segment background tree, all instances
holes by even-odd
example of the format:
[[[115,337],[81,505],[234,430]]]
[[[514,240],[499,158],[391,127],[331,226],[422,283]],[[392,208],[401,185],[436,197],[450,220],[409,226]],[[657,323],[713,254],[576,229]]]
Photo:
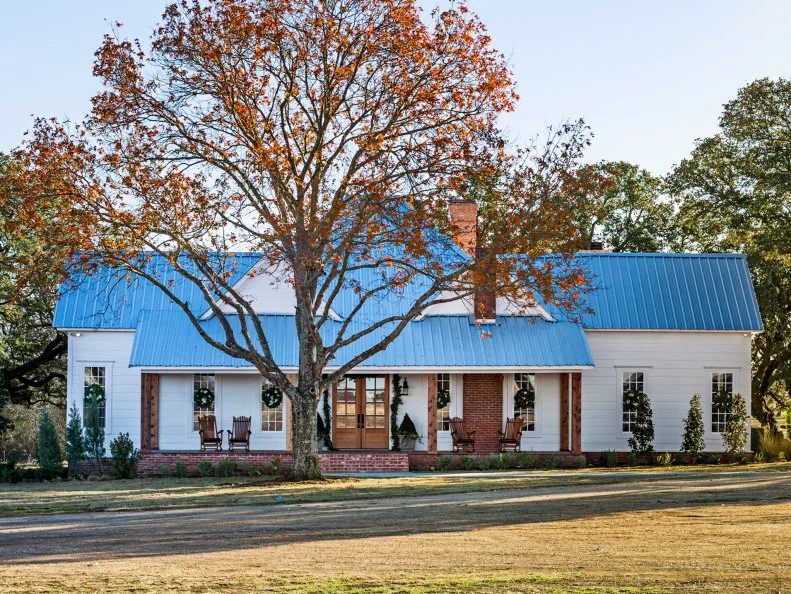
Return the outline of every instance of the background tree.
[[[168,7],[148,46],[109,35],[98,52],[94,72],[104,84],[85,123],[71,130],[57,121],[38,120],[30,141],[15,155],[21,165],[12,185],[23,188],[13,219],[16,234],[34,238],[68,263],[65,271],[93,271],[103,266],[150,281],[179,305],[203,339],[225,354],[248,362],[292,400],[293,478],[318,477],[316,423],[319,395],[342,375],[383,349],[430,304],[465,298],[484,287],[527,306],[538,297],[572,313],[579,306],[585,275],[568,257],[537,263],[536,257],[549,252],[568,255],[580,243],[573,214],[586,206],[572,197],[585,194],[577,170],[589,134],[583,124],[560,128],[548,143],[512,152],[497,126],[499,114],[512,110],[517,97],[504,56],[492,48],[483,24],[460,2],[423,20],[414,0],[269,0],[214,0],[198,3],[185,1]],[[295,386],[272,358],[269,337],[252,304],[231,285],[235,250],[256,251],[263,259],[249,274],[274,273],[295,288],[295,330],[299,341],[299,375]],[[448,200],[462,195],[466,176],[473,171],[483,176],[503,171],[496,198],[487,208],[485,239],[502,253],[527,255],[519,258],[498,258],[495,249],[467,259],[446,239],[457,230],[447,214]],[[150,262],[152,254],[161,255],[184,281],[195,285],[223,329],[221,337],[208,335],[191,307]],[[331,310],[341,290],[353,291],[354,301],[339,321]],[[384,301],[398,305],[383,312],[377,304]],[[336,370],[324,375],[330,361]]]
[[[753,340],[752,415],[774,429],[776,411],[789,405],[789,388],[791,384],[791,82],[783,79],[775,80],[761,79],[738,91],[737,98],[726,104],[720,120],[720,134],[699,141],[691,156],[676,167],[669,179],[669,187],[681,201],[676,223],[680,232],[672,247],[677,250],[745,253],[751,271],[765,330]]]
[[[12,405],[35,406],[39,411],[42,405],[51,404],[61,408],[65,407],[66,336],[52,329],[52,316],[57,290],[57,282],[44,247],[29,237],[15,234],[10,228],[14,214],[19,205],[19,197],[8,187],[7,199],[0,206],[0,440],[7,436],[13,425]],[[6,156],[0,153],[0,186],[11,177],[12,161]]]
[[[588,166],[582,173],[591,179],[583,188],[590,193],[583,196],[589,207],[580,213],[579,220],[583,241],[587,244],[593,241],[601,241],[606,249],[616,252],[656,252],[666,249],[674,233],[673,223],[674,207],[665,194],[662,180],[636,165],[621,161],[600,163]]]
[[[684,421],[684,432],[680,451],[691,454],[694,461],[697,457],[705,448],[705,427],[700,397],[697,393],[691,398],[688,414]]]

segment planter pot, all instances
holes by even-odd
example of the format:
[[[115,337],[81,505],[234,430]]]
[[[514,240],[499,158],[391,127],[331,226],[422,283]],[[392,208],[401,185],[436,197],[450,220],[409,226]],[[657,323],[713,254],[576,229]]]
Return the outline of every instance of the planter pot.
[[[403,451],[414,451],[416,444],[416,438],[401,438],[400,449]]]

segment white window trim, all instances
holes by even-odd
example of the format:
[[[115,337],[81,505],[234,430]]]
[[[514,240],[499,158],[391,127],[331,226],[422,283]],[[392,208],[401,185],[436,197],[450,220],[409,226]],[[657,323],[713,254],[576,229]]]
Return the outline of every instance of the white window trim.
[[[186,388],[186,408],[188,412],[187,419],[185,436],[189,438],[198,436],[199,430],[195,430],[193,425],[194,405],[194,375],[204,375],[204,373],[194,373],[187,376],[188,380]],[[215,407],[214,412],[218,430],[226,429],[222,425],[222,397],[221,399],[222,390],[221,375],[214,373],[205,373],[205,375],[214,375],[215,379]]]
[[[282,411],[282,430],[264,431],[263,428],[263,404],[261,400],[261,393],[264,383],[264,378],[259,375],[259,385],[258,392],[256,396],[258,404],[258,422],[252,433],[253,437],[257,435],[261,437],[274,436],[279,436],[285,433],[286,429],[286,400],[287,396],[283,393],[283,399],[281,403]],[[323,393],[319,400],[319,408],[323,407]]]
[[[637,366],[615,366],[615,376],[616,384],[615,392],[616,400],[616,409],[617,433],[624,438],[628,438],[632,436],[632,431],[623,431],[623,373],[643,373],[643,380],[644,392],[651,400],[652,396],[651,374],[652,366]]]
[[[459,417],[463,417],[462,405],[462,376],[460,375],[450,373],[450,393],[449,414],[449,418]],[[450,439],[451,434],[450,430],[445,431],[437,429],[437,436],[444,436]],[[388,419],[390,414],[388,410]]]
[[[84,396],[85,392],[84,384],[85,370],[86,367],[105,367],[105,424],[104,428],[106,440],[112,434],[112,405],[113,383],[113,361],[80,360],[75,362],[75,393],[76,395],[75,400],[81,415],[83,415],[85,400]],[[83,417],[82,421],[84,426],[85,420]]]
[[[535,375],[535,387],[536,391],[535,408],[535,431],[522,430],[522,438],[526,439],[542,438],[544,425],[543,420],[542,386],[541,375],[537,373],[523,372],[531,375]],[[514,407],[515,385],[515,374],[504,375],[503,414],[501,430],[504,430],[506,421],[512,416]]]
[[[741,384],[740,381],[741,367],[712,367],[708,366],[704,367],[705,387],[703,402],[705,431],[704,435],[710,438],[722,440],[723,432],[715,432],[711,430],[712,424],[712,414],[713,406],[711,389],[712,387],[712,375],[716,373],[733,373],[733,378],[732,385],[734,394],[741,392],[738,388]],[[749,399],[747,400],[748,416],[749,414],[750,404]]]

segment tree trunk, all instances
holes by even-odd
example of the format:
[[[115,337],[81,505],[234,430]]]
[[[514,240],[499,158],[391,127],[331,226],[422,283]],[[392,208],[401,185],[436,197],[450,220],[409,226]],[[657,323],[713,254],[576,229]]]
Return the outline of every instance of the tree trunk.
[[[292,400],[292,456],[291,479],[296,480],[309,480],[322,478],[318,460],[317,427],[317,398],[309,385],[303,384],[303,374],[300,372],[300,382],[297,388],[297,394]]]

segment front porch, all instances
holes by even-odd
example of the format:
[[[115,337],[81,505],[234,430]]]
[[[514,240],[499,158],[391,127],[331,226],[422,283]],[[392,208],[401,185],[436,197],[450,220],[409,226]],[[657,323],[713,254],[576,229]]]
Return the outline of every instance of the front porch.
[[[320,453],[322,470],[326,472],[406,470],[410,468],[431,467],[438,456],[450,454],[452,449],[450,418],[461,417],[475,434],[475,452],[480,455],[499,452],[499,434],[508,418],[523,416],[526,422],[522,435],[522,451],[544,452],[564,458],[582,452],[582,377],[579,371],[537,371],[531,372],[354,374],[335,386],[319,404],[319,416],[330,421],[332,442],[337,451]],[[141,421],[140,448],[144,455],[143,474],[157,474],[163,464],[175,465],[175,457],[183,457],[190,471],[202,460],[217,461],[231,457],[260,467],[279,457],[284,468],[290,465],[291,437],[290,402],[285,398],[276,410],[261,404],[261,377],[250,373],[191,373],[141,373]],[[200,452],[196,420],[199,414],[215,414],[219,429],[229,429],[234,416],[250,416],[252,420],[251,452]],[[392,452],[392,400],[396,380],[404,391],[401,405],[395,409],[397,428],[409,414],[421,438],[414,453]],[[207,382],[215,396],[211,409],[196,409],[191,401],[193,388]],[[518,408],[515,396],[520,388],[532,392],[531,406]],[[445,406],[438,408],[438,393],[448,394]]]

